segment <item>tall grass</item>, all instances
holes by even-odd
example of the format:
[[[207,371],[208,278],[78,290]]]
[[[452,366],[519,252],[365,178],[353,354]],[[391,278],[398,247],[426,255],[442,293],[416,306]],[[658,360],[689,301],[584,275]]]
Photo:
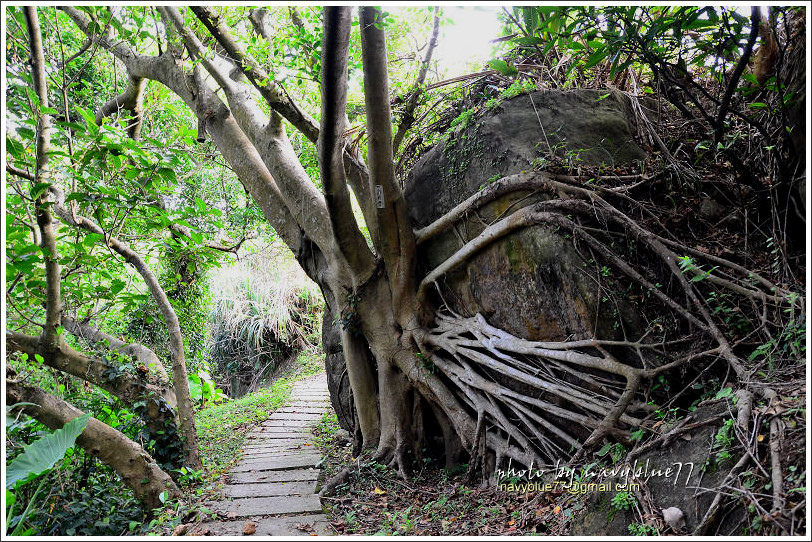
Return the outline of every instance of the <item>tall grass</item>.
[[[285,361],[303,349],[314,348],[318,345],[323,302],[319,289],[303,272],[288,249],[279,243],[266,246],[253,245],[250,255],[212,272],[211,285],[213,308],[209,316],[211,339],[209,362],[218,385],[234,396],[240,396],[255,390]]]

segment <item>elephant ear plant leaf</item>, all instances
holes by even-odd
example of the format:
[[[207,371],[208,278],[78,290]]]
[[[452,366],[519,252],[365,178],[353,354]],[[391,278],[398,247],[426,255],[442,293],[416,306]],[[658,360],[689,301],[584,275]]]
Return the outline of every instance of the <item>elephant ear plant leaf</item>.
[[[48,471],[59,461],[64,457],[68,450],[74,446],[77,438],[84,430],[91,416],[87,413],[72,419],[61,428],[43,436],[25,447],[22,453],[13,460],[6,470],[6,481],[7,501],[11,507],[8,514],[9,522],[13,519],[12,511],[16,500],[10,490],[20,486]],[[43,480],[20,518],[12,535],[23,534],[18,532],[22,527],[29,510],[31,502],[35,502],[45,479]]]

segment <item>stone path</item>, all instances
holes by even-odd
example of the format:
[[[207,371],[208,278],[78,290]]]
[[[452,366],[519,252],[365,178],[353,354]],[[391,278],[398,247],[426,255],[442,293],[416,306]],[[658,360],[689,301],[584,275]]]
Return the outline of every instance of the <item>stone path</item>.
[[[230,471],[222,493],[223,500],[207,503],[206,507],[223,515],[229,519],[204,523],[189,533],[222,536],[252,535],[267,536],[287,536],[320,534],[334,535],[315,492],[319,473],[318,466],[323,457],[313,443],[312,429],[322,418],[323,413],[330,409],[326,375],[322,374],[294,383],[290,404],[275,412],[247,437],[242,458]]]

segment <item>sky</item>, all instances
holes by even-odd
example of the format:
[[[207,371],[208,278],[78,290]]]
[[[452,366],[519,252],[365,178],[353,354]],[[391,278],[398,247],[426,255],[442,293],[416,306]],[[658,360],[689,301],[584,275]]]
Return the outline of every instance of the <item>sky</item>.
[[[444,12],[455,23],[441,27],[439,40],[435,56],[440,67],[449,70],[444,77],[449,78],[470,73],[469,64],[475,63],[474,69],[480,69],[483,63],[495,57],[491,53],[494,45],[490,41],[500,36],[501,24],[496,16],[502,9],[496,6],[444,6]]]
[[[478,6],[474,5],[462,6],[454,6],[442,5],[443,15],[451,21],[441,25],[437,48],[433,54],[433,61],[437,62],[440,78],[449,78],[478,71],[484,63],[493,58],[492,50],[494,45],[490,41],[500,36],[501,24],[497,18],[502,9],[498,6]],[[401,9],[405,10],[409,7],[386,6],[385,10],[396,16]]]

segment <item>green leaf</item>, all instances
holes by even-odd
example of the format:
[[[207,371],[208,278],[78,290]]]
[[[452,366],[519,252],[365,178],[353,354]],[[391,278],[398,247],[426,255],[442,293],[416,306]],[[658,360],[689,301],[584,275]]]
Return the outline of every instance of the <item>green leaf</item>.
[[[715,399],[719,399],[727,397],[732,395],[732,389],[731,387],[727,387],[722,389],[716,394]]]
[[[31,198],[36,199],[46,192],[51,185],[51,183],[47,182],[41,182],[34,185],[31,190]]]
[[[583,68],[588,69],[596,65],[603,60],[610,54],[610,50],[598,50],[591,54]]]
[[[8,467],[6,477],[6,489],[12,488],[17,482],[28,480],[31,476],[35,477],[52,468],[57,462],[63,458],[68,450],[74,446],[76,439],[84,430],[91,415],[86,413],[71,420],[62,427],[47,435],[43,436],[24,448],[23,453],[14,459]]]
[[[7,489],[6,490],[6,502],[7,510],[11,510],[11,507],[13,507],[16,501],[16,496],[12,492]]]
[[[86,247],[90,247],[100,241],[104,239],[104,235],[96,233],[90,232],[85,237],[82,241],[82,245]]]
[[[612,448],[613,447],[611,443],[607,443],[595,454],[601,457],[607,454]]]
[[[528,36],[515,39],[515,42],[521,45],[526,46],[534,46],[543,44],[546,41],[541,38],[534,36]]]
[[[500,72],[502,75],[509,76],[518,74],[518,70],[514,67],[507,64],[504,60],[498,59],[494,59],[489,61],[489,65],[494,69]]]
[[[24,152],[24,148],[22,144],[16,140],[7,136],[6,139],[6,149],[9,154],[16,159],[18,159],[22,156]]]

